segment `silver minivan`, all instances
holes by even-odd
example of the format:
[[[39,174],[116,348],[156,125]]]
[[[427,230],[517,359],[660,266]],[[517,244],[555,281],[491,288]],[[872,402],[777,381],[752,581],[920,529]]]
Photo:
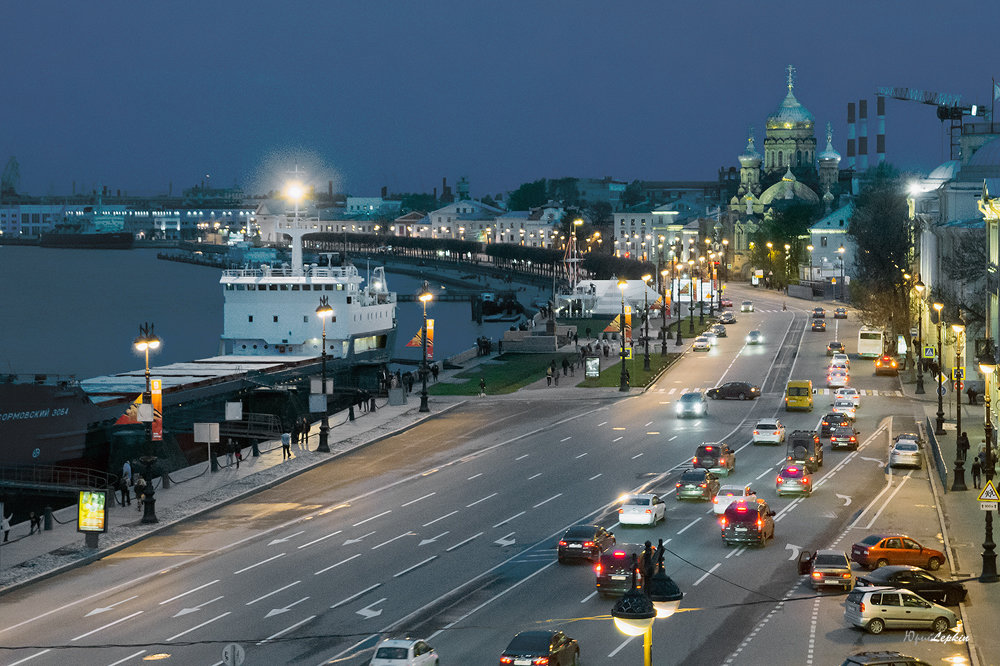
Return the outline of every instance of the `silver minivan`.
[[[959,621],[955,613],[944,607],[927,601],[918,595],[907,590],[882,587],[856,587],[849,594],[845,603],[845,620],[851,625],[864,629],[873,634],[880,634],[887,628],[928,628],[936,632],[943,632],[958,625]]]

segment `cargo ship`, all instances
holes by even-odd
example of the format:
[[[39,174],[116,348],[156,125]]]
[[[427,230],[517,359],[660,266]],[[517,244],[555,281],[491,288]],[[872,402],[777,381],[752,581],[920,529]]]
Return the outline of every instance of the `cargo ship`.
[[[79,215],[67,216],[52,231],[41,234],[39,243],[42,247],[74,249],[131,249],[134,241],[133,234],[124,230],[124,217],[103,209],[99,200],[96,206],[86,206]]]

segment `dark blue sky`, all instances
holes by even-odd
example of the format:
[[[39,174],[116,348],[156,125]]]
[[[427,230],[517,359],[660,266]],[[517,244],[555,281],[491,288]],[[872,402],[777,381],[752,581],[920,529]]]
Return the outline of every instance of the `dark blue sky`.
[[[821,150],[826,121],[833,121],[836,147],[846,158],[846,102],[870,98],[869,137],[874,152],[874,88],[884,85],[962,94],[965,100],[989,104],[992,77],[1000,72],[990,4],[961,0],[945,3],[926,0],[706,2],[453,2],[449,1],[265,2],[127,2],[71,3],[47,0],[6,4],[0,28],[0,83],[5,103],[0,118],[0,163],[15,154],[21,166],[21,191],[33,194],[63,193],[102,186],[143,194],[178,192],[210,175],[213,186],[241,185],[255,192],[274,186],[296,159],[309,168],[318,184],[358,195],[375,195],[382,184],[394,191],[425,191],[468,175],[474,196],[503,191],[539,177],[613,177],[621,179],[715,179],[718,167],[736,165],[750,124],[762,140],[764,121],[785,96],[785,65],[798,68],[797,98],[815,115]],[[889,160],[905,168],[930,168],[947,158],[947,145],[933,106],[890,100],[886,116]]]

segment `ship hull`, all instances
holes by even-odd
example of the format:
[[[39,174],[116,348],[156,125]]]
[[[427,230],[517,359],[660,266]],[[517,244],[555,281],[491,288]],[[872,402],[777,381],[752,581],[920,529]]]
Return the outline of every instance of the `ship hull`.
[[[42,247],[53,248],[78,249],[129,249],[133,247],[134,238],[132,234],[127,232],[83,233],[68,233],[53,232],[42,234],[39,243]]]

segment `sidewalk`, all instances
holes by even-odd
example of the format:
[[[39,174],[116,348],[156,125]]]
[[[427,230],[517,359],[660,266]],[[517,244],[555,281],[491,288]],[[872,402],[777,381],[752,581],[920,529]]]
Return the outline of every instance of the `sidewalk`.
[[[985,408],[980,398],[977,405],[968,405],[964,395],[961,406],[962,428],[968,435],[971,445],[965,472],[966,491],[952,491],[956,450],[955,393],[949,392],[943,399],[945,434],[936,436],[947,470],[947,482],[942,488],[939,475],[933,474],[932,485],[942,521],[942,533],[953,579],[975,579],[982,571],[982,546],[985,536],[985,512],[980,510],[977,499],[980,491],[973,489],[971,474],[971,461],[978,451],[978,444],[984,436]],[[996,619],[1000,614],[1000,584],[986,584],[971,580],[964,583],[969,591],[968,599],[960,608],[973,666],[998,663],[1000,650],[1000,637],[995,633]],[[910,371],[900,376],[904,395],[920,404],[930,438],[933,433],[938,408],[936,383],[924,376],[925,395],[915,395],[915,375]],[[926,451],[925,460],[929,469],[937,471],[933,458]],[[994,516],[994,541],[1000,537],[1000,521]]]

